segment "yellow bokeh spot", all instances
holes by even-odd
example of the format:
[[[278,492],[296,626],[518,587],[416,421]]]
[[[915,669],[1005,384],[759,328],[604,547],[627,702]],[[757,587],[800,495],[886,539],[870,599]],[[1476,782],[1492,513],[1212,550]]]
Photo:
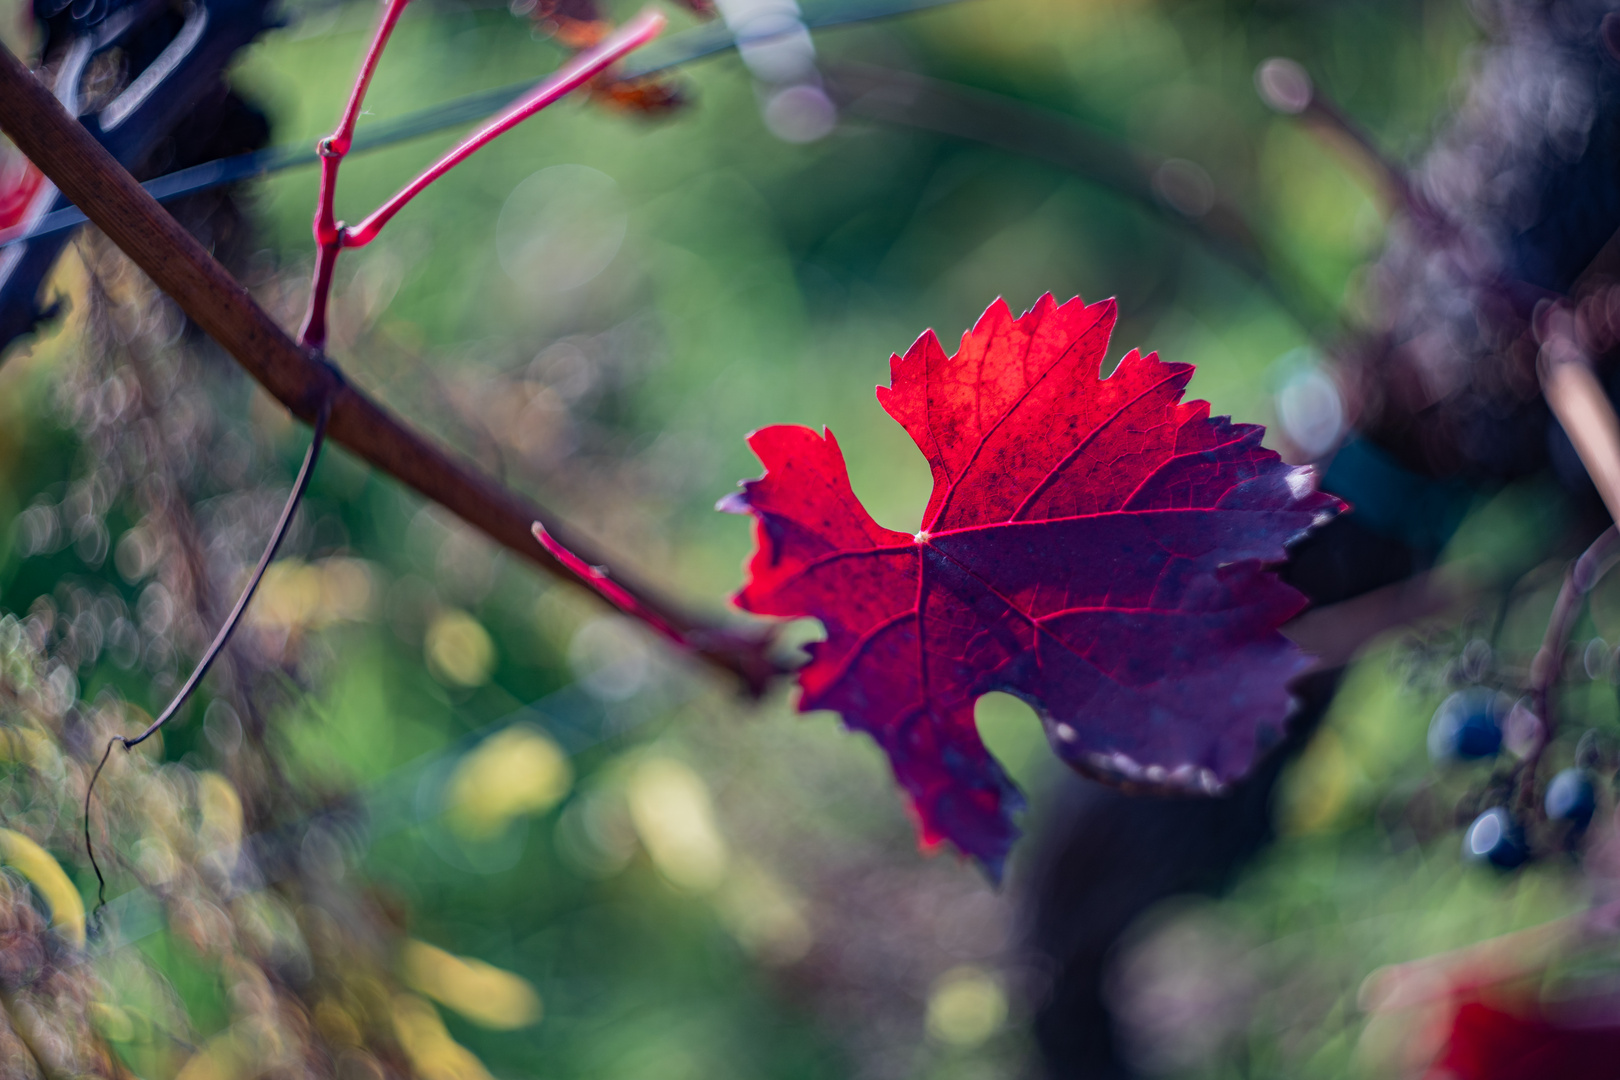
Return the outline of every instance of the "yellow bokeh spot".
[[[629,775],[627,797],[632,822],[651,859],[665,877],[679,887],[697,892],[707,892],[717,887],[724,878],[728,861],[728,851],[715,823],[711,799],[706,785],[688,766],[668,758],[650,758],[639,763]]]
[[[102,1002],[91,1002],[89,1009],[90,1015],[98,1031],[111,1042],[126,1043],[132,1041],[136,1034],[135,1024],[129,1013],[118,1006]]]
[[[408,940],[402,951],[401,963],[404,980],[409,986],[481,1026],[497,1030],[511,1030],[533,1025],[542,1018],[542,1002],[532,985],[520,976],[475,959],[457,956],[424,942]]]
[[[51,909],[54,925],[62,935],[79,948],[83,948],[86,940],[85,908],[79,892],[57,861],[43,848],[26,835],[0,827],[0,862],[12,867],[35,887]]]
[[[392,1016],[399,1043],[422,1080],[494,1080],[477,1057],[451,1037],[433,1006],[420,998],[410,995],[396,995],[392,1003]]]
[[[979,1045],[996,1033],[1006,1020],[1008,1006],[1005,993],[994,975],[976,966],[961,966],[948,971],[935,982],[928,1001],[926,1022],[929,1034],[939,1041],[964,1049]]]
[[[1334,731],[1326,730],[1320,732],[1286,774],[1278,795],[1276,815],[1279,831],[1286,835],[1301,835],[1324,830],[1333,825],[1346,806],[1354,786],[1354,764],[1346,753],[1342,741]]]
[[[266,570],[247,618],[254,625],[289,631],[306,627],[318,627],[340,621],[358,621],[366,618],[371,608],[373,589],[370,569],[363,560],[335,557],[310,563],[294,558],[277,561]]]
[[[199,1050],[190,1057],[176,1075],[174,1080],[236,1080],[248,1070],[244,1067],[250,1056],[232,1030],[228,1030],[213,1037]]]
[[[1422,747],[1426,725],[1422,717],[1433,705],[1407,695],[1400,679],[1391,677],[1387,649],[1365,654],[1351,665],[1318,732],[1301,756],[1284,771],[1279,779],[1274,813],[1278,830],[1285,835],[1300,835],[1337,828],[1372,806],[1400,764]]]
[[[541,814],[558,803],[569,791],[574,777],[567,756],[558,745],[541,731],[527,724],[516,724],[488,738],[461,760],[447,785],[446,806],[449,823],[459,834],[470,839],[486,839],[499,833],[512,819],[525,814]]]
[[[788,964],[803,958],[813,943],[812,930],[803,910],[804,905],[786,886],[763,868],[749,862],[742,862],[727,877],[715,898],[716,907],[723,923],[743,947],[770,963]]]
[[[51,759],[50,740],[42,733],[32,729],[0,728],[0,759],[36,768],[44,771]]]
[[[363,1042],[361,1031],[355,1020],[343,1006],[331,998],[326,998],[317,1003],[312,1018],[316,1029],[327,1043],[336,1047],[360,1046]]]
[[[243,810],[240,798],[234,786],[218,772],[198,771],[197,776],[199,809],[203,827],[201,833],[206,843],[212,848],[228,848],[240,842],[243,830]]]
[[[424,643],[425,656],[431,672],[442,682],[461,687],[476,687],[486,683],[493,671],[495,660],[494,644],[488,633],[478,621],[464,611],[450,609],[440,613],[429,626]]]

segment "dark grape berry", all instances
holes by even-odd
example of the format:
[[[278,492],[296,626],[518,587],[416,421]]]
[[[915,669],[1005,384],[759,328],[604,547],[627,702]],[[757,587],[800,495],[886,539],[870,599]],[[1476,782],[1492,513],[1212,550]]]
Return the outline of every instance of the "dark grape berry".
[[[1483,688],[1472,688],[1451,694],[1437,710],[1432,720],[1428,735],[1428,747],[1431,759],[1436,761],[1481,759],[1494,756],[1501,747],[1503,735],[1501,721],[1502,708],[1499,695]]]
[[[1596,790],[1590,775],[1586,770],[1578,768],[1567,768],[1557,774],[1547,788],[1544,806],[1548,818],[1555,821],[1568,821],[1577,829],[1584,829],[1590,822],[1596,808]]]
[[[1496,806],[1481,813],[1468,828],[1463,843],[1464,857],[1472,861],[1486,861],[1501,869],[1512,869],[1527,861],[1529,854],[1522,832],[1504,807]]]

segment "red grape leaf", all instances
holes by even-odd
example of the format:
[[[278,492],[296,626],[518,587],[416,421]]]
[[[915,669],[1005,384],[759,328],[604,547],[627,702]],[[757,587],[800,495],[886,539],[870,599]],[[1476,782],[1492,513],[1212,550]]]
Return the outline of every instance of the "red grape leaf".
[[[1058,756],[1084,773],[1115,782],[1212,794],[1243,774],[1280,731],[1292,704],[1287,685],[1311,661],[1277,630],[1307,602],[1267,567],[1286,559],[1285,545],[1344,507],[1313,487],[1309,468],[1292,468],[1259,444],[1264,428],[1210,417],[1207,402],[1179,402],[1194,368],[1130,352],[1106,380],[1099,371],[1115,319],[1115,302],[1057,304],[1049,294],[1019,319],[998,299],[948,357],[931,330],[891,363],[891,385],[876,390],[883,408],[905,428],[933,466],[934,488],[919,533],[894,532],[876,524],[855,496],[833,434],[787,425],[763,428],[748,439],[767,470],[721,506],[756,515],[756,548],[736,604],[760,615],[819,618],[827,632],[798,673],[801,711],[830,708],[881,744],[916,813],[925,845],[949,839],[997,877],[1014,838],[1020,794],[977,736],[973,703],[986,691],[1006,691],[1033,705]]]

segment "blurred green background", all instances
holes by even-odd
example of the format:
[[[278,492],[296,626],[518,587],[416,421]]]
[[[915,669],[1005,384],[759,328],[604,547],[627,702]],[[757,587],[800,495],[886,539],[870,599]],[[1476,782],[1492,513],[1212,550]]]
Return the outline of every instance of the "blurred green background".
[[[401,413],[576,523],[617,559],[699,609],[722,614],[751,544],[747,522],[711,509],[738,479],[758,474],[742,438],[769,422],[830,426],[846,453],[856,491],[882,524],[911,531],[929,495],[926,463],[871,396],[895,353],[930,326],[950,345],[998,295],[1022,311],[1043,292],[1120,300],[1109,364],[1134,346],[1199,366],[1191,391],[1241,420],[1271,423],[1273,391],[1360,304],[1358,270],[1380,250],[1387,209],[1356,166],[1256,97],[1254,67],[1274,54],[1294,57],[1398,159],[1427,145],[1479,33],[1462,2],[1260,3],[1117,0],[967,0],[919,14],[816,33],[819,65],[834,89],[902,70],[964,94],[995,94],[999,112],[971,137],[941,135],[896,91],[881,123],[854,92],[836,131],[802,146],[770,133],[750,73],[729,53],[678,70],[689,105],[654,119],[571,99],[504,137],[416,200],[375,243],[340,262],[330,351],[351,378]],[[356,792],[363,819],[337,855],[417,940],[518,974],[542,1003],[521,1025],[497,1031],[447,1005],[447,1029],[498,1077],[957,1077],[1014,1075],[1029,1067],[1029,973],[1017,950],[1021,853],[1002,892],[950,856],[922,856],[879,753],[824,714],[796,718],[785,687],[756,708],[574,589],[555,585],[335,448],[322,460],[296,533],[253,610],[251,630],[293,673],[273,734],[297,776],[323,790]],[[1421,731],[1435,688],[1403,689],[1384,653],[1362,662],[1329,725],[1337,746],[1305,758],[1309,796],[1284,804],[1290,836],[1222,904],[1164,917],[1200,941],[1285,941],[1254,963],[1267,1000],[1295,1011],[1257,1024],[1230,1075],[1344,1075],[1361,1032],[1354,990],[1371,966],[1563,912],[1556,884],[1530,874],[1504,908],[1500,886],[1458,871],[1450,837],[1393,854],[1375,818],[1377,792],[1423,770]],[[1,605],[18,614],[104,590],[139,610],[146,577],[115,513],[100,551],[30,527],[24,508],[57,506],[86,456],[55,390],[59,370],[86,341],[76,316],[0,370]],[[562,54],[502,5],[421,0],[407,11],[373,85],[360,127],[547,72]],[[233,80],[271,115],[276,145],[308,145],[332,127],[375,14],[371,4],[308,5],[243,55]],[[256,231],[248,281],[289,326],[301,312],[311,262],[314,171],[303,168],[240,192]],[[1035,826],[1061,778],[1027,709],[1001,696],[980,705],[984,735],[1032,799]],[[353,158],[343,168],[337,212],[356,221],[448,144],[444,133]],[[1169,158],[1247,219],[1261,261],[1240,267],[1153,180]],[[162,930],[140,940],[206,1040],[229,1015],[224,983]],[[222,369],[220,412],[290,477],[306,437],[272,404]],[[205,769],[230,739],[230,719],[203,698],[165,738],[164,757]],[[86,700],[108,685],[155,713],[174,681],[110,654],[77,674]],[[1114,155],[1112,168],[1068,169],[1000,145],[1050,146],[1052,116],[1080,143]],[[1203,1058],[1156,1062],[1168,1071],[1224,1068],[1214,1045]],[[1122,191],[1117,170],[1136,170],[1146,187]],[[83,291],[69,259],[60,288]],[[1317,980],[1306,994],[1276,972]]]

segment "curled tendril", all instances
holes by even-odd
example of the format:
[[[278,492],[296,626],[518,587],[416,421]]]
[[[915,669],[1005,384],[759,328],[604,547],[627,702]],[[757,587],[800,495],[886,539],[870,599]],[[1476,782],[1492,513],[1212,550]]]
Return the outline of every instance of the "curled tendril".
[[[104,877],[93,848],[90,824],[90,809],[95,787],[115,745],[122,745],[126,752],[148,739],[165,725],[187,701],[231,638],[284,538],[310,481],[323,444],[330,411],[330,402],[323,402],[315,419],[312,438],[291,492],[275,527],[250,579],[211,643],[201,657],[187,680],[159,716],[137,735],[131,737],[116,735],[110,738],[87,787],[84,804],[83,827],[86,850],[98,882],[98,901],[95,912],[96,920],[106,903]]]

